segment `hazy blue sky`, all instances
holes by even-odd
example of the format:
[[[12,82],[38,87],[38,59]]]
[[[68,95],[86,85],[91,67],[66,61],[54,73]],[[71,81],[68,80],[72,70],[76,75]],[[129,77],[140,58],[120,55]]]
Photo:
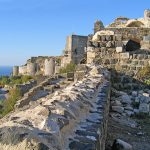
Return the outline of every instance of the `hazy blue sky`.
[[[126,16],[130,18],[134,18],[143,17],[144,9],[150,8],[150,0],[0,0],[0,65],[19,65],[24,64],[26,60],[32,56],[45,55],[60,55],[65,46],[65,42],[66,36],[72,33],[83,35],[87,35],[93,32],[93,23],[98,19],[102,20],[105,25],[111,23],[116,17],[121,16]]]

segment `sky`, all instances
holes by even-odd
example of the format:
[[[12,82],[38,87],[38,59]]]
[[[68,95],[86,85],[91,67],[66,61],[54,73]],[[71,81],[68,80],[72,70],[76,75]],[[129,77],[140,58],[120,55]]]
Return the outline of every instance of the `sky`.
[[[0,66],[6,66],[21,65],[25,64],[27,59],[28,59],[32,56],[56,56],[61,55],[63,50],[65,46],[66,36],[72,34],[87,35],[93,32],[93,25],[96,20],[102,20],[105,26],[112,22],[116,17],[120,16],[124,16],[130,18],[139,18],[143,17],[144,13],[144,9],[150,9],[150,0],[0,0]]]

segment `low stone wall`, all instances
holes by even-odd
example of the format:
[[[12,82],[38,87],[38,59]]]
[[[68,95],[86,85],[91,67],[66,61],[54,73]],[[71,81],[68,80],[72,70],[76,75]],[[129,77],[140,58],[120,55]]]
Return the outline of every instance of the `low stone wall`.
[[[35,86],[36,86],[37,82],[33,80],[32,80],[28,82],[23,84],[18,84],[14,86],[14,87],[19,89],[21,93],[21,95],[23,95],[29,91],[29,90]]]
[[[110,102],[110,84],[109,82],[105,82],[103,86],[98,90],[98,94],[96,97],[95,105],[93,107],[90,111],[90,112],[87,118],[86,118],[80,122],[76,130],[75,129],[75,134],[73,138],[69,140],[71,141],[69,145],[70,150],[85,150],[89,149],[94,150],[105,150],[105,145],[107,133],[107,127],[109,110]]]
[[[56,77],[54,78],[49,78],[39,84],[40,85],[35,86],[28,91],[30,92],[25,93],[22,99],[18,100],[15,106],[15,108],[21,108],[29,104],[32,100],[35,95],[38,91],[43,90],[46,85],[50,84],[50,83],[52,80],[58,78]]]
[[[28,150],[35,149],[39,150],[43,149],[60,150],[87,150],[91,149],[96,150],[96,149],[105,150],[105,143],[107,132],[107,125],[109,109],[110,97],[110,75],[108,71],[102,68],[95,66],[88,66],[89,70],[82,80],[78,81],[56,93],[51,97],[47,97],[43,98],[39,105],[33,105],[23,111],[18,110],[14,112],[2,120],[0,120],[0,144],[1,150],[9,149],[22,150]],[[43,87],[44,85],[47,83],[43,83]]]
[[[109,27],[111,28],[106,28],[106,30],[110,30],[115,32],[115,34],[122,34],[123,38],[121,39],[125,40],[129,38],[133,38],[142,39],[144,35],[149,35],[150,33],[150,28],[145,28],[131,27],[127,28],[129,27],[125,28],[115,28],[111,27],[113,28]]]

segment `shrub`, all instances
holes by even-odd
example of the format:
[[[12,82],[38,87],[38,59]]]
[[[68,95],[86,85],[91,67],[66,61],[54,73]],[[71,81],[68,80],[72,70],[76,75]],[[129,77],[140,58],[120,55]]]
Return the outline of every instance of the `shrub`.
[[[148,64],[147,66],[138,71],[137,76],[138,78],[142,80],[146,80],[146,79],[150,78],[150,66]]]
[[[68,64],[67,65],[67,66],[60,69],[60,73],[65,73],[74,72],[76,67],[76,65],[72,63]]]
[[[32,79],[34,79],[30,76],[26,75],[21,77],[22,81],[22,83],[25,83],[31,80]]]
[[[10,83],[10,81],[9,77],[5,76],[4,76],[0,78],[0,85],[4,86],[5,85]]]
[[[134,115],[133,114],[133,118],[138,119],[145,119],[149,118],[149,115],[146,113],[141,112],[139,113],[138,113]]]
[[[150,79],[146,79],[144,82],[145,84],[150,85]]]
[[[22,84],[27,82],[31,80],[32,79],[34,79],[30,76],[26,75],[25,76],[11,77],[4,76],[0,78],[0,85],[4,86],[5,85],[9,85]]]
[[[16,88],[14,88],[9,91],[9,95],[8,99],[3,101],[3,105],[2,103],[3,108],[1,112],[3,116],[7,114],[11,111],[13,110],[17,100],[19,100],[21,97],[20,90]]]

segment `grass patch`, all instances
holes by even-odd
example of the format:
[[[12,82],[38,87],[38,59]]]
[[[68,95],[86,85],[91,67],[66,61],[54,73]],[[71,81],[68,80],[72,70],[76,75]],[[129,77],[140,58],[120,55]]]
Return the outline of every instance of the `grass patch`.
[[[140,80],[145,81],[145,80],[150,78],[150,66],[148,65],[144,67],[138,71],[137,76]]]
[[[26,75],[25,76],[21,76],[13,77],[4,76],[0,77],[0,84],[1,86],[10,85],[11,86],[17,84],[22,84],[27,82],[31,80],[32,79],[34,79],[30,76]]]
[[[9,91],[9,96],[7,100],[3,100],[0,105],[1,111],[0,112],[1,116],[4,116],[10,112],[14,110],[14,107],[18,99],[19,100],[21,97],[20,90],[16,88],[14,88]]]
[[[132,118],[142,120],[150,118],[149,114],[140,112],[141,113],[138,113],[132,116]]]
[[[64,73],[75,72],[76,65],[72,63],[69,64],[65,67],[61,68],[59,73]]]

